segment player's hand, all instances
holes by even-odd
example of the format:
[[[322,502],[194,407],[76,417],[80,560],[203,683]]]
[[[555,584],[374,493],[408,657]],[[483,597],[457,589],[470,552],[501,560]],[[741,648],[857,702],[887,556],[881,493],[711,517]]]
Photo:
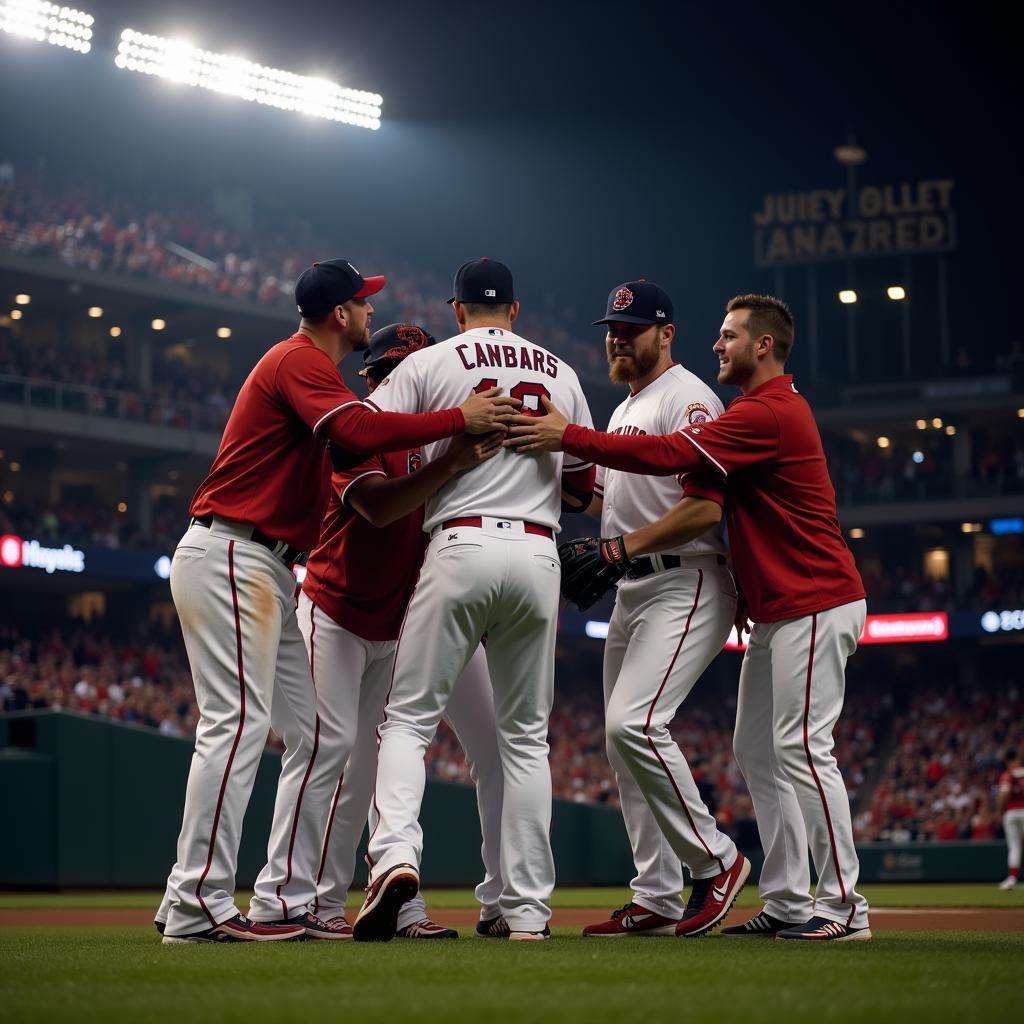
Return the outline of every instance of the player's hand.
[[[547,415],[535,416],[520,415],[511,417],[509,424],[508,437],[504,443],[505,447],[513,448],[518,453],[541,452],[553,452],[561,450],[565,430],[570,423],[560,411],[545,395],[541,395],[540,400]]]
[[[460,407],[465,420],[465,432],[472,434],[488,434],[497,430],[504,432],[507,423],[514,419],[517,410],[522,407],[522,402],[517,399],[502,395],[502,389],[496,387],[477,393],[472,392]]]
[[[491,459],[502,450],[502,442],[505,436],[504,431],[496,431],[490,434],[474,436],[463,434],[453,439],[446,455],[451,460],[450,464],[454,472],[469,470]]]
[[[751,633],[752,626],[749,620],[749,613],[745,602],[741,597],[737,603],[734,625],[737,635],[737,639],[741,644],[743,641],[744,633]]]

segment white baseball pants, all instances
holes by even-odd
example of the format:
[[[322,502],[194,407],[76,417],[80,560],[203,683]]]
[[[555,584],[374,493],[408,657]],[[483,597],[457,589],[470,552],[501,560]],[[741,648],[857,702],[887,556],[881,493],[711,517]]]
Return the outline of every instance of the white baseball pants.
[[[1019,870],[1021,866],[1022,844],[1024,840],[1024,808],[1007,810],[1004,814],[1002,819],[1008,850],[1008,868]]]
[[[620,583],[608,633],[604,658],[604,686],[608,756],[617,777],[623,816],[632,847],[637,873],[631,884],[636,903],[666,917],[682,917],[683,861],[695,879],[712,877],[731,867],[738,853],[732,840],[719,830],[700,795],[684,755],[669,732],[670,723],[702,673],[722,649],[735,617],[736,587],[727,567],[718,565],[715,555],[687,560],[686,567]]]
[[[357,849],[367,818],[377,767],[377,727],[381,720],[393,669],[396,641],[368,641],[343,628],[301,593],[297,619],[309,652],[316,689],[320,724],[318,749],[305,745],[306,770],[290,776],[288,789],[281,791],[266,865],[257,881],[249,915],[255,920],[273,920],[283,916],[282,901],[292,915],[310,910],[326,919],[343,914],[355,867]],[[476,786],[483,838],[482,853],[486,874],[476,893],[488,918],[494,916],[502,886],[500,871],[500,829],[503,782],[498,752],[493,700],[482,651],[475,652],[455,686],[446,717],[463,746]],[[330,783],[326,807],[316,810],[308,802],[309,786],[323,778]],[[399,929],[427,916],[421,897],[402,907]],[[306,812],[326,823],[313,844],[301,820]],[[281,726],[290,732],[293,727],[284,704]],[[317,785],[321,797],[327,787]],[[307,794],[300,792],[305,779]]]
[[[299,731],[311,739],[315,729],[315,697],[308,659],[295,616],[295,580],[291,570],[265,547],[244,538],[249,530],[216,521],[210,528],[192,525],[179,543],[172,560],[170,583],[192,672],[200,717],[186,792],[182,827],[177,844],[177,860],[169,876],[164,907],[167,934],[182,935],[205,930],[238,914],[233,897],[242,823],[269,729],[271,703],[287,705]]]
[[[399,640],[394,677],[382,725],[374,802],[379,818],[369,842],[372,880],[398,863],[419,864],[423,838],[418,819],[424,788],[424,753],[445,710],[454,684],[483,635],[487,635],[486,655],[493,688],[504,784],[501,833],[501,861],[504,886],[498,903],[512,930],[540,931],[551,917],[547,903],[554,885],[554,867],[550,844],[551,790],[547,735],[553,692],[554,648],[561,568],[553,539],[525,532],[523,522],[483,517],[483,526],[437,530],[431,540]]]
[[[856,929],[868,926],[868,904],[855,889],[860,867],[853,836],[848,795],[833,753],[833,731],[844,704],[846,659],[854,652],[865,621],[866,603],[862,600],[796,619],[754,626],[741,668],[734,745],[735,756],[751,794],[765,858],[760,878],[760,893],[768,914],[788,922],[804,922],[814,914]],[[809,894],[808,844],[818,877],[814,903]]]

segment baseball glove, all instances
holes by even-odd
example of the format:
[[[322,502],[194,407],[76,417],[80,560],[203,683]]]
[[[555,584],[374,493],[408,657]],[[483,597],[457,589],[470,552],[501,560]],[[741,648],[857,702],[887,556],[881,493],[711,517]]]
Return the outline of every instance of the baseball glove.
[[[592,606],[626,574],[632,563],[626,554],[623,538],[619,536],[614,538],[600,538],[594,537],[578,538],[559,545],[558,550],[562,568],[561,589],[563,597],[583,611]]]

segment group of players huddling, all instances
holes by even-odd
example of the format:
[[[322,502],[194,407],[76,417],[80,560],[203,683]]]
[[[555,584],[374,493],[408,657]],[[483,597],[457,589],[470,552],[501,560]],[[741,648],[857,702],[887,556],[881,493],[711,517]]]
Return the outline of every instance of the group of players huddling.
[[[191,520],[172,560],[171,583],[201,711],[177,851],[156,923],[165,943],[458,937],[430,918],[419,894],[424,753],[444,717],[465,749],[477,793],[483,842],[478,937],[515,940],[547,939],[555,871],[550,842],[551,794],[547,730],[552,701],[556,623],[561,594],[583,607],[617,588],[603,661],[607,741],[636,868],[631,903],[583,930],[586,937],[701,936],[721,924],[752,868],[711,816],[668,729],[676,712],[735,626],[750,634],[741,669],[734,748],[752,798],[764,852],[758,914],[723,935],[818,941],[869,940],[867,903],[856,890],[858,871],[848,797],[832,752],[832,732],[843,706],[846,662],[864,626],[865,591],[841,532],[818,429],[785,364],[793,343],[793,316],[780,299],[748,294],[730,300],[715,344],[719,381],[741,391],[726,411],[711,388],[672,358],[676,319],[669,295],[645,279],[613,287],[603,319],[610,378],[629,389],[604,433],[596,432],[577,375],[562,359],[514,332],[519,306],[509,268],[492,259],[467,262],[456,273],[451,303],[458,333],[438,343],[416,324],[394,324],[371,335],[372,298],[386,283],[337,258],[312,265],[296,282],[299,329],[262,356],[239,391],[211,470],[191,501]],[[246,917],[233,902],[241,824],[270,727],[285,743],[267,859]],[[368,819],[370,882],[353,923],[344,916],[359,840]],[[556,546],[563,511],[600,518],[599,534]],[[344,384],[337,365],[354,350],[363,352],[368,398],[360,399]],[[299,602],[292,565],[309,551]],[[693,881],[685,906],[683,865]],[[809,850],[818,880],[810,894]]]

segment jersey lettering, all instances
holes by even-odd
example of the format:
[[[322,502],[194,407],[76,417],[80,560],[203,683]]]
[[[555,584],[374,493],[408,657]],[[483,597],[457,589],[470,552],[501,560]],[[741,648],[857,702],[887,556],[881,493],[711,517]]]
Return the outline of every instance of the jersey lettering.
[[[531,370],[554,378],[558,376],[558,360],[553,355],[526,346],[502,345],[476,342],[472,347],[466,343],[461,343],[455,347],[463,366],[467,369],[500,367]]]
[[[619,435],[627,435],[632,436],[647,435],[647,431],[635,426],[627,425],[623,425],[614,429],[611,433]]]

